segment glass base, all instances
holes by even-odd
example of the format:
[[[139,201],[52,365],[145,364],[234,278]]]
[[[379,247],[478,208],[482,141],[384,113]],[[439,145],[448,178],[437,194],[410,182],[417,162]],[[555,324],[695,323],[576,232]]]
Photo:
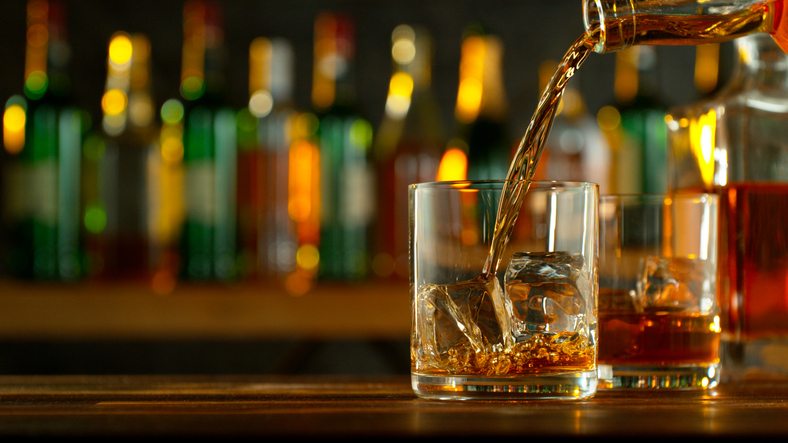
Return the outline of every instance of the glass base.
[[[721,365],[718,361],[713,363],[671,366],[625,365],[611,365],[599,364],[599,388],[604,389],[666,389],[677,390],[710,389],[716,387],[720,381]]]
[[[597,371],[592,371],[580,372],[557,373],[547,374],[520,374],[513,376],[440,375],[440,376],[411,373],[412,389],[417,396],[428,399],[461,400],[520,400],[543,399],[581,399],[593,397],[597,390]]]

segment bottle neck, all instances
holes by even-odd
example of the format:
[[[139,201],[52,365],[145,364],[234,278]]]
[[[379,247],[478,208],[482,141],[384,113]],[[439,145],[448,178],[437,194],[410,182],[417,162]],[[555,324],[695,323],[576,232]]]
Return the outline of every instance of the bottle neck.
[[[401,26],[396,29],[393,38],[392,54],[395,62],[400,65],[402,70],[411,76],[414,86],[414,92],[428,90],[431,85],[431,63],[433,52],[433,44],[431,36],[427,30],[420,27]],[[400,36],[396,35],[397,29],[404,35]],[[398,55],[397,51],[401,52],[404,55]],[[407,54],[413,54],[409,57]]]
[[[70,58],[70,50],[66,39],[65,16],[65,6],[61,1],[36,0],[29,2],[27,10],[27,37],[25,71],[25,95],[30,99],[36,100],[46,96],[58,100],[65,100],[70,90],[70,79],[68,75],[68,65]]]
[[[501,67],[503,49],[500,40],[490,35],[470,35],[463,40],[460,68],[460,77],[455,116],[460,123],[471,123],[479,117],[484,117],[490,120],[500,121],[505,118],[508,108],[505,97]]]
[[[656,48],[651,46],[635,46],[616,53],[616,58],[614,88],[614,93],[617,103],[622,106],[629,106],[638,102],[642,105],[647,105],[642,101],[653,101],[658,91]]]
[[[270,39],[263,37],[258,37],[250,44],[249,61],[249,89],[250,97],[249,108],[253,114],[259,117],[265,116],[275,108],[286,108],[292,106],[293,61],[294,57],[292,47],[288,41],[282,38]]]
[[[271,64],[269,67],[270,88],[275,107],[281,105],[286,106],[290,105],[292,101],[292,96],[294,73],[294,53],[292,47],[289,42],[283,39],[274,39],[272,42],[272,49]]]
[[[186,100],[194,101],[200,99],[217,102],[222,100],[226,85],[224,70],[227,55],[223,39],[223,30],[220,6],[214,2],[194,0],[189,0],[184,5],[184,37],[181,82],[181,93]]]
[[[129,111],[129,123],[131,128],[142,130],[148,130],[153,127],[155,119],[155,108],[152,93],[152,86],[150,56],[150,42],[146,36],[140,34],[136,34],[131,37],[132,41],[132,57],[130,70],[129,93],[128,107]]]
[[[736,40],[735,47],[738,55],[736,73],[734,82],[745,87],[764,87],[785,88],[788,84],[788,56],[774,41],[768,34],[753,34]]]
[[[505,119],[508,110],[502,72],[503,46],[501,41],[495,37],[487,37],[487,47],[483,77],[483,85],[480,115],[498,121]]]
[[[323,13],[316,19],[315,32],[312,101],[314,108],[320,112],[325,112],[332,108],[345,108],[352,107],[355,102],[354,70],[355,37],[353,23],[349,17],[341,14]]]
[[[108,65],[105,93],[102,99],[103,121],[102,126],[108,135],[117,136],[125,132],[129,129],[136,131],[149,131],[153,126],[155,113],[151,87],[150,50],[150,42],[146,36],[141,34],[130,35],[122,31],[114,34],[110,41],[108,55]]]
[[[619,51],[634,45],[634,34],[635,21],[630,19],[636,14],[634,0],[583,0],[583,16],[586,32],[599,32],[599,37],[593,51],[600,53]]]

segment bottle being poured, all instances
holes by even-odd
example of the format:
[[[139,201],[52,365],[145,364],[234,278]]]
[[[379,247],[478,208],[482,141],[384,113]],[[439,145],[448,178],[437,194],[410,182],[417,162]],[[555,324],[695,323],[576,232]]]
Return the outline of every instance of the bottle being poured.
[[[615,52],[636,45],[693,45],[728,41],[751,33],[769,33],[784,51],[788,52],[788,23],[784,18],[788,13],[783,0],[667,0],[663,1],[645,0],[584,0],[583,13],[586,32],[599,29],[599,38],[593,49],[599,53]]]

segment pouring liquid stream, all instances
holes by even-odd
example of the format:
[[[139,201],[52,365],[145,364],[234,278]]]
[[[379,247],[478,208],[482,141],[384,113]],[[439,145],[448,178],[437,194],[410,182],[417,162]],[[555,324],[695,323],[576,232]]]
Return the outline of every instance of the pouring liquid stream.
[[[581,36],[570,48],[561,61],[541,97],[536,110],[514,156],[508,172],[499,203],[494,231],[489,254],[482,270],[481,278],[488,281],[495,277],[521,207],[525,195],[533,178],[540,157],[543,150],[558,108],[559,103],[567,83],[594,48],[601,32],[599,28],[594,28]]]

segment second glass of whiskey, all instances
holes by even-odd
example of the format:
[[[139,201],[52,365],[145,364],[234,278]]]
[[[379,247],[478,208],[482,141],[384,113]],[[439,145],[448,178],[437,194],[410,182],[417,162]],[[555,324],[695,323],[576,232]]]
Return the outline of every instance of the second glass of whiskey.
[[[705,389],[716,387],[720,379],[720,322],[717,289],[717,263],[718,195],[697,193],[693,194],[600,195],[599,326],[599,348],[598,359],[600,388]]]

